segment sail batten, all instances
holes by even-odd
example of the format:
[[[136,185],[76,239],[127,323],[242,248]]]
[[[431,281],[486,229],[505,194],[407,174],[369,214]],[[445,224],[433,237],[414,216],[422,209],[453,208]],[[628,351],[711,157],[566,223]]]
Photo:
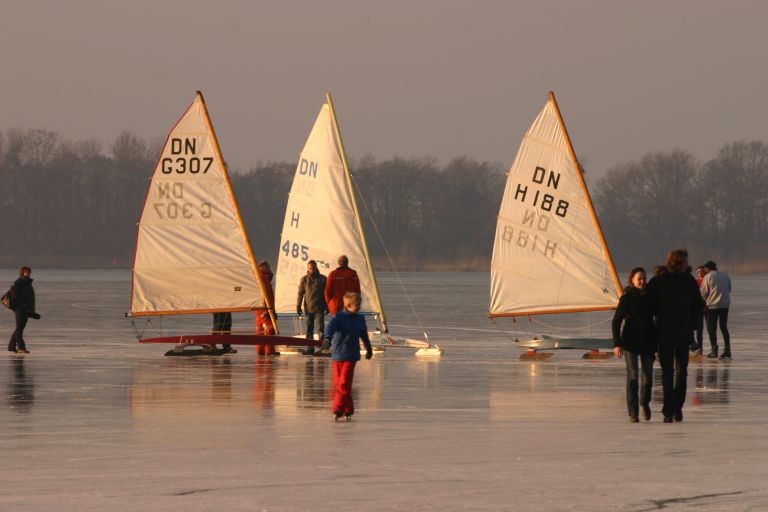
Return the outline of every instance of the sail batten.
[[[550,92],[550,98],[522,139],[519,150],[507,175],[507,182],[498,216],[491,267],[491,302],[489,316],[519,316],[607,310],[615,308],[621,292],[614,268],[566,130],[553,96]]]
[[[202,96],[199,92],[188,109],[170,132],[152,176],[139,222],[134,262],[130,314],[136,316],[203,313],[225,311],[243,311],[265,307],[252,252],[242,223],[223,159]]]

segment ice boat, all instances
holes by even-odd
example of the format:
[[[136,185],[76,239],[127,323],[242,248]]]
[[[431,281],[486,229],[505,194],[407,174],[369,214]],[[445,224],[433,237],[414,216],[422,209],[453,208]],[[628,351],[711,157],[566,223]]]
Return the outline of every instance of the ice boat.
[[[339,255],[344,254],[349,257],[349,266],[357,271],[361,286],[364,313],[376,317],[377,329],[370,334],[373,346],[417,349],[416,355],[440,355],[442,350],[426,341],[400,337],[390,333],[375,274],[371,261],[354,189],[353,183],[331,97],[328,93],[300,155],[288,200],[281,236],[276,276],[275,304],[279,316],[296,317],[297,286],[306,269],[308,260],[315,260],[321,273],[326,275],[335,268]]]
[[[616,308],[622,289],[577,159],[553,92],[549,92],[548,101],[524,136],[516,157],[510,169],[497,221],[491,265],[491,276],[489,317],[533,317],[537,315],[608,311]],[[516,343],[529,350],[528,357],[534,357],[536,351],[555,349],[586,349],[599,358],[599,350],[612,348],[612,340],[589,337],[561,337],[537,335]]]
[[[227,170],[202,94],[198,91],[193,102],[169,133],[150,181],[138,226],[132,274],[132,286],[129,316],[133,318],[181,315],[200,315],[221,312],[243,312],[266,308],[277,333],[277,324],[273,310],[265,294],[265,290],[231,185]],[[152,339],[136,334],[141,343],[175,343],[177,348],[173,353],[181,353],[184,347],[199,346],[203,349],[192,351],[215,354],[215,344],[259,344],[306,345],[307,341],[288,337],[259,335],[252,332],[227,334],[207,333],[163,335]]]

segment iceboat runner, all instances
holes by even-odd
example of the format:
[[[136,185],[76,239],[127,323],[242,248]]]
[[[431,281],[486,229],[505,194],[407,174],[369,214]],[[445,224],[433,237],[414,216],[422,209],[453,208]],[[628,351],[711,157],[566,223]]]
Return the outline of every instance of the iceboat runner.
[[[370,335],[372,346],[386,348],[395,347],[417,349],[416,355],[441,355],[442,349],[425,341],[390,335],[375,274],[369,253],[351,176],[339,128],[330,94],[326,94],[326,101],[322,106],[299,158],[287,205],[280,243],[276,279],[275,303],[279,316],[296,317],[297,288],[309,260],[315,260],[321,273],[327,275],[334,268],[340,254],[348,255],[349,266],[357,271],[363,299],[363,314],[375,317],[378,326]]]
[[[137,238],[132,273],[132,286],[129,316],[133,318],[181,315],[205,315],[210,326],[213,312],[244,312],[267,309],[276,333],[279,333],[273,309],[265,293],[254,255],[243,224],[227,171],[202,95],[198,90],[193,102],[169,133],[149,185],[137,230]],[[222,353],[214,348],[216,344],[306,345],[311,342],[290,337],[260,335],[250,332],[215,333],[181,334],[147,338],[136,332],[141,343],[171,343],[177,345],[168,355]],[[189,351],[183,349],[193,346],[202,347]]]
[[[622,289],[577,159],[553,93],[549,92],[548,101],[526,133],[510,170],[497,221],[491,265],[491,276],[489,317],[534,317],[538,315],[609,311],[616,308]],[[609,349],[613,346],[611,338],[577,337],[563,337],[536,335],[518,342],[518,346],[529,349],[527,357],[534,357],[539,350],[564,349],[586,349],[599,358],[601,349]]]

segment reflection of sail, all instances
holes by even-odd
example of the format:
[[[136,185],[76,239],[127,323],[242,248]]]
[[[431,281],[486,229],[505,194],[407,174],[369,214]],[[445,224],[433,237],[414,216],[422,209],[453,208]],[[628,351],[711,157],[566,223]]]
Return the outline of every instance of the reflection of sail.
[[[12,367],[8,384],[8,393],[9,405],[19,412],[29,412],[34,401],[34,382],[30,375],[27,374],[24,357],[12,357],[9,361]]]

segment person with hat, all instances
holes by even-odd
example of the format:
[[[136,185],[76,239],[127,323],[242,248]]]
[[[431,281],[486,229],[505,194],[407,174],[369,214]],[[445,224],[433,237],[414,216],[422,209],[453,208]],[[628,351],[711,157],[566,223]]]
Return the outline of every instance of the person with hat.
[[[717,328],[718,322],[723,336],[724,351],[718,356],[722,359],[731,358],[730,337],[727,324],[729,308],[731,300],[730,296],[732,289],[730,277],[725,273],[718,271],[715,261],[708,261],[703,265],[705,272],[700,288],[700,292],[705,304],[705,318],[712,351],[706,357],[711,358],[718,358]]]
[[[344,309],[344,297],[346,293],[351,292],[360,294],[361,290],[359,278],[357,272],[349,267],[349,259],[345,254],[338,257],[338,263],[339,267],[329,273],[326,282],[324,293],[325,301],[331,317]]]

